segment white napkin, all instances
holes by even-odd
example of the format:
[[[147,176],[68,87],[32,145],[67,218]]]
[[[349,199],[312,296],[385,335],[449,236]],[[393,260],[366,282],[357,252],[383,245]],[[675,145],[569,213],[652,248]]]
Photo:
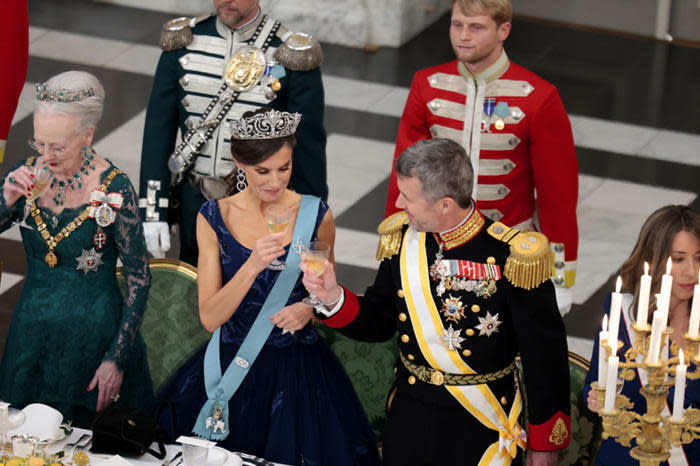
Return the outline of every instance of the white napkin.
[[[43,404],[35,403],[27,405],[22,411],[26,414],[26,419],[24,424],[18,428],[8,433],[10,437],[16,434],[24,434],[28,436],[35,436],[42,440],[48,440],[56,438],[58,433],[58,429],[64,419],[60,412],[53,408]]]
[[[101,462],[97,464],[100,466],[132,466],[132,464],[120,456],[116,455],[111,458]]]

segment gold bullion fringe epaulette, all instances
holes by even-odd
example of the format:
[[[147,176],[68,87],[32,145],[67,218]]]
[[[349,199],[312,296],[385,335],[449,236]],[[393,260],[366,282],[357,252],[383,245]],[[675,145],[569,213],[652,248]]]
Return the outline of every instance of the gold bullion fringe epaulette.
[[[321,47],[318,41],[310,35],[305,33],[292,33],[275,52],[274,57],[283,67],[295,71],[308,71],[319,67],[323,61],[323,55]]]
[[[403,226],[408,222],[408,218],[402,210],[388,217],[381,222],[377,230],[380,236],[376,257],[380,261],[384,259],[390,258],[399,252],[401,246]]]
[[[547,239],[542,233],[529,231],[523,232],[505,225],[499,222],[495,222],[487,230],[490,235],[510,245],[510,254],[506,262],[503,275],[515,286],[529,290],[538,286],[545,281],[551,278],[551,273],[553,265],[553,255]]]
[[[192,28],[198,23],[211,16],[209,13],[195,17],[179,17],[171,20],[165,23],[162,30],[159,44],[162,50],[167,51],[176,50],[187,46],[191,44],[193,40]]]
[[[516,367],[515,360],[506,367],[496,371],[487,373],[467,374],[455,374],[443,373],[432,368],[411,362],[400,352],[400,359],[407,370],[419,380],[423,382],[435,385],[446,385],[450,386],[455,385],[477,385],[496,381],[501,379],[515,371]]]

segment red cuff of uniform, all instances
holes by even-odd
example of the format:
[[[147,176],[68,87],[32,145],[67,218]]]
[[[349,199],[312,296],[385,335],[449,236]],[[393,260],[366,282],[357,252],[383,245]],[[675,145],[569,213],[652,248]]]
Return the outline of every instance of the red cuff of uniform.
[[[529,424],[528,441],[528,448],[537,451],[552,451],[564,448],[569,445],[570,437],[570,417],[559,411],[546,422],[538,425]]]
[[[346,288],[344,286],[345,299],[343,305],[337,313],[331,317],[323,321],[324,324],[332,328],[340,328],[344,327],[354,320],[360,310],[359,301],[356,295]]]

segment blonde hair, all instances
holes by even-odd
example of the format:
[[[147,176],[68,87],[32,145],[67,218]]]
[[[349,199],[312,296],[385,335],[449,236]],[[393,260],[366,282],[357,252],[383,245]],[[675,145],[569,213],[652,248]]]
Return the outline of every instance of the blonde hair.
[[[79,130],[83,131],[92,126],[96,127],[101,119],[104,107],[105,91],[98,79],[92,74],[81,71],[66,71],[50,78],[43,84],[49,88],[71,91],[78,91],[92,89],[94,95],[72,102],[64,102],[37,100],[34,112],[54,114],[64,114],[76,116],[79,120]]]
[[[654,295],[660,288],[661,277],[665,272],[668,258],[670,255],[673,241],[678,232],[685,231],[691,234],[700,242],[700,215],[690,208],[682,205],[670,205],[660,208],[651,214],[645,222],[640,232],[638,239],[630,256],[621,267],[621,275],[623,283],[623,291],[634,294],[632,311],[635,317],[639,295],[639,278],[643,272],[643,263],[648,261],[652,278],[650,298],[650,309],[656,301]],[[651,311],[648,317],[652,317]]]
[[[466,16],[474,16],[484,14],[489,15],[496,23],[499,26],[504,23],[512,21],[512,7],[511,0],[452,0],[452,5],[459,5],[461,12]]]

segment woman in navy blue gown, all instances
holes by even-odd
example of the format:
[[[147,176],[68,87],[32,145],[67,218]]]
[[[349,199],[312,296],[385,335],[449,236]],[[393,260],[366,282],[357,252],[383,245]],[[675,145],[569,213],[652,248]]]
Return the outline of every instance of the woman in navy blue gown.
[[[300,274],[285,306],[269,318],[275,326],[236,392],[228,402],[227,437],[218,443],[228,450],[249,453],[278,463],[303,465],[379,465],[379,458],[374,435],[348,377],[338,360],[310,323],[312,309],[301,302],[306,295]],[[230,176],[237,193],[220,200],[210,200],[203,205],[197,218],[199,310],[202,323],[209,332],[220,328],[220,364],[222,373],[228,368],[259,313],[280,273],[266,268],[274,259],[287,260],[296,252],[291,247],[292,229],[303,197],[287,189],[291,173],[295,123],[289,132],[289,120],[293,115],[263,109],[245,114],[243,122],[251,134],[244,139],[231,138],[232,153],[239,169]],[[161,423],[172,436],[190,435],[208,398],[205,388],[204,362],[206,350],[205,346],[180,369],[170,384],[158,395],[162,403],[170,403],[175,412],[175,428],[172,432],[170,419],[161,416]],[[331,244],[331,261],[335,232],[334,220],[326,203],[320,201],[311,238]],[[264,211],[271,205],[290,206],[291,216],[287,232],[269,234]],[[209,420],[217,421],[220,411]],[[240,183],[245,176],[247,188]]]
[[[623,299],[618,339],[622,341],[624,346],[618,353],[622,355],[633,344],[635,335],[632,326],[636,319],[636,312],[639,293],[639,279],[645,262],[649,262],[652,279],[650,310],[654,302],[653,293],[660,288],[661,277],[666,268],[667,258],[671,256],[673,283],[669,308],[669,324],[674,331],[670,339],[686,350],[683,336],[688,330],[691,300],[693,296],[693,285],[698,282],[698,273],[700,269],[700,215],[685,206],[665,206],[654,212],[645,222],[631,256],[622,266]],[[630,448],[622,446],[611,437],[603,441],[596,459],[596,465],[639,465],[638,461],[630,457]],[[700,441],[695,441],[686,445],[672,449],[669,463],[674,466],[700,464]],[[591,390],[591,384],[598,379],[598,338],[596,338],[590,367],[583,390],[590,410],[597,412],[600,408],[596,393]],[[637,412],[644,414],[647,402],[639,392],[646,376],[644,372],[638,370],[634,379],[625,382],[622,392],[633,403]],[[687,379],[685,398],[685,407],[700,408],[700,380]],[[666,408],[667,414],[673,402],[674,387],[670,387]],[[609,319],[610,303],[609,296],[604,307]],[[697,371],[695,365],[690,363],[689,372]],[[633,439],[632,447],[637,445]]]

